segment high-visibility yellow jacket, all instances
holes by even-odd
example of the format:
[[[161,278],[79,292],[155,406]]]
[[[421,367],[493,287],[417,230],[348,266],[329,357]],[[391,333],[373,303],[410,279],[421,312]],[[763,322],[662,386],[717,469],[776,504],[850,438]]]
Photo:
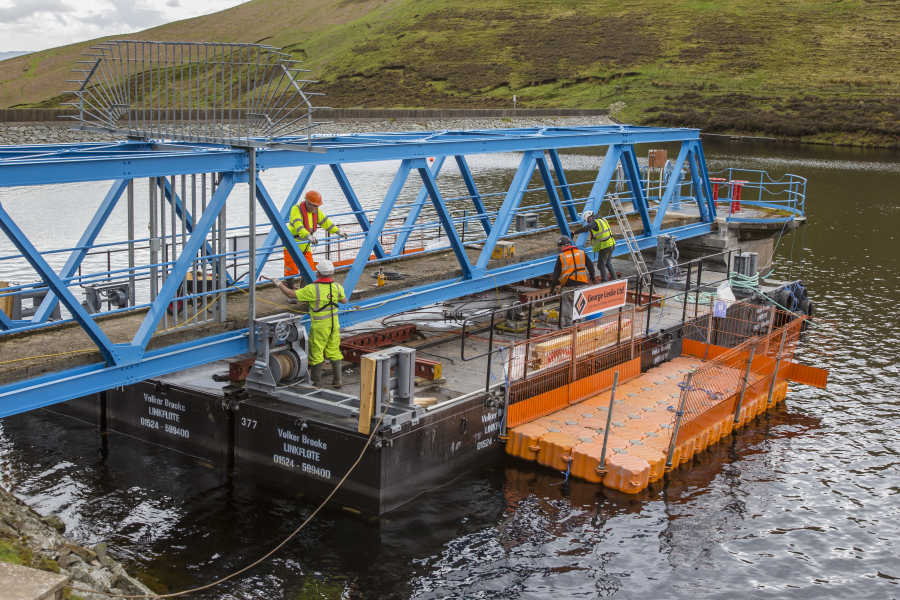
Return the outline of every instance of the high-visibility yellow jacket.
[[[338,314],[338,302],[346,296],[342,286],[329,277],[318,278],[314,283],[295,291],[298,301],[309,303],[312,329],[331,328],[339,329]]]
[[[606,220],[599,217],[595,217],[590,230],[594,243],[592,250],[595,252],[617,245],[612,235],[610,227]]]
[[[309,252],[310,246],[308,239],[309,235],[316,232],[318,228],[322,228],[331,235],[335,235],[339,233],[339,229],[324,213],[322,207],[318,207],[315,213],[306,211],[306,202],[302,201],[291,209],[288,225],[288,228],[297,242],[301,253]]]

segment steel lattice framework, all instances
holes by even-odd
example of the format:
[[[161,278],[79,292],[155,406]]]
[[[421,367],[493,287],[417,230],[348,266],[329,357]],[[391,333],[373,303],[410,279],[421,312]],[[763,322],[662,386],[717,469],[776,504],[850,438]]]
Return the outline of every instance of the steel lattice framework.
[[[318,94],[304,89],[316,81],[300,79],[299,62],[274,47],[256,44],[197,43],[114,40],[97,44],[74,71],[82,76],[74,93],[78,100],[70,104],[80,111],[73,129],[112,133],[144,138],[160,138],[233,145],[271,147],[280,141],[305,132],[309,141],[312,128],[322,123],[312,122],[313,113],[321,107],[314,107],[311,101]],[[302,150],[307,149],[294,144],[289,149]]]
[[[0,310],[0,336],[55,326],[48,320],[54,306],[60,301],[100,350],[104,361],[0,386],[0,417],[240,354],[249,350],[248,329],[213,334],[198,328],[195,340],[148,351],[149,344],[188,273],[203,263],[216,261],[226,250],[210,246],[209,238],[236,182],[252,182],[251,216],[255,206],[261,207],[271,227],[262,249],[250,246],[251,270],[258,276],[224,284],[252,291],[272,249],[283,244],[308,281],[314,277],[285,224],[290,210],[299,199],[315,169],[325,167],[335,176],[359,226],[360,247],[342,283],[349,298],[368,264],[401,255],[426,203],[434,208],[463,276],[375,297],[340,315],[344,327],[552,272],[554,256],[490,268],[488,263],[497,242],[510,235],[510,228],[535,171],[547,196],[547,209],[560,233],[568,234],[581,209],[599,211],[607,194],[616,193],[616,171],[624,172],[624,191],[645,227],[637,242],[640,248],[653,248],[660,232],[684,239],[709,233],[717,213],[698,130],[618,126],[445,131],[323,136],[281,142],[286,146],[310,144],[316,152],[296,152],[279,148],[241,148],[203,143],[134,141],[106,143],[3,147],[0,151],[0,187],[26,186],[112,180],[112,186],[62,270],[54,270],[7,211],[0,205],[0,226],[49,291],[32,317],[14,321]],[[155,260],[128,269],[97,273],[99,280],[123,278],[160,269],[168,275],[151,300],[122,310],[144,315],[130,343],[113,343],[93,315],[87,313],[71,289],[84,280],[76,277],[79,267],[115,207],[134,180],[147,178],[184,224],[181,252],[169,261]],[[634,147],[635,143],[680,142],[675,169],[686,168],[701,222],[663,230],[663,219],[673,198],[680,193],[675,177],[660,191],[658,205],[650,207]],[[466,156],[502,152],[521,152],[520,164],[497,210],[487,210],[466,161]],[[473,225],[484,232],[477,260],[471,261],[460,233],[462,218],[453,215],[435,180],[448,158],[455,162],[470,194],[463,199],[474,212]],[[365,211],[342,167],[347,163],[399,161],[399,167],[378,209]],[[576,198],[563,170],[559,149],[607,146],[603,162],[585,196]],[[175,176],[213,173],[218,184],[208,201],[191,216],[184,191],[177,193]],[[387,231],[403,186],[413,173],[421,180],[421,188],[412,204],[404,209],[404,226],[392,228],[397,239],[388,253],[378,241]],[[268,191],[258,171],[285,167],[303,167],[289,194],[278,204]],[[7,294],[19,293],[24,286],[11,287]],[[266,138],[250,140],[264,146]],[[576,241],[584,246],[586,233]]]

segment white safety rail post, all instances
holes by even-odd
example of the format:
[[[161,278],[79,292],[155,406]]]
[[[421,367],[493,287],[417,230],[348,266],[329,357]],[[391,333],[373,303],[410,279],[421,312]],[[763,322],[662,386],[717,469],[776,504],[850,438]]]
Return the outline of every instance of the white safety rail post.
[[[248,150],[249,166],[249,217],[248,240],[249,249],[248,280],[249,292],[248,319],[249,352],[254,353],[256,349],[255,314],[256,304],[256,237],[255,233],[256,227],[256,149],[251,146]]]
[[[773,398],[774,391],[776,384],[783,352],[788,332],[788,328],[786,328],[782,335],[780,345],[775,364],[775,368],[772,377],[772,379],[768,393],[767,406],[771,406]]]
[[[667,454],[666,467],[668,469],[672,468],[673,459],[678,435],[688,395],[691,388],[691,383],[694,372],[692,369],[687,376],[684,388],[676,415],[676,420]]]
[[[136,300],[136,281],[134,269],[135,267],[135,246],[134,241],[135,237],[134,222],[134,179],[128,181],[127,194],[128,245],[129,289],[129,306],[135,306]]]
[[[615,371],[614,376],[614,380],[611,392],[603,443],[601,453],[601,457],[597,471],[599,473],[606,473],[606,454],[610,429],[613,418],[613,412],[616,392],[619,375],[619,371]]]
[[[740,422],[740,412],[748,383],[755,352],[756,346],[754,343],[750,351],[740,396],[739,396],[734,415],[734,423],[737,424]]]

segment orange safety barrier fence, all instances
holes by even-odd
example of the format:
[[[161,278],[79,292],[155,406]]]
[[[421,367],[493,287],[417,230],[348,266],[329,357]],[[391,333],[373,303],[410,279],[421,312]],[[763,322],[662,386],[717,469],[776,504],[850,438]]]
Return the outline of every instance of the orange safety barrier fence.
[[[581,401],[611,387],[614,373],[618,369],[620,383],[640,375],[640,345],[635,339],[636,332],[634,327],[635,307],[630,305],[614,313],[555,332],[515,343],[510,348],[506,364],[509,398],[507,423],[510,428],[553,412],[569,404]]]
[[[790,322],[795,318],[794,314],[772,306],[765,306],[735,301],[724,301],[724,312],[716,312],[715,303],[705,304],[688,301],[685,310],[685,324],[683,338],[687,341],[700,342],[704,353],[689,354],[705,360],[715,359],[725,349],[733,348],[746,340],[766,335]]]
[[[689,340],[684,341],[683,353],[690,356],[714,356],[695,370],[680,384],[682,396],[677,403],[682,412],[675,445],[679,445],[701,434],[726,419],[733,419],[735,424],[741,424],[751,419],[777,400],[774,390],[788,380],[824,387],[828,373],[824,368],[798,364],[797,359],[805,353],[807,360],[824,361],[832,344],[827,342],[834,334],[833,324],[823,320],[795,315],[793,320],[762,336],[750,338],[730,349]]]

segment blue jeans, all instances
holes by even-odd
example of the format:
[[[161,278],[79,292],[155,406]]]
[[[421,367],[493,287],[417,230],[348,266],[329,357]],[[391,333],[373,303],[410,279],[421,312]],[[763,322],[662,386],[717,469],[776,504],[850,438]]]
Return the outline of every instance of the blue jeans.
[[[617,278],[611,262],[612,255],[615,245],[607,248],[599,250],[597,260],[598,273],[602,281],[609,281],[614,280]],[[604,271],[608,272],[608,276],[604,276]]]

